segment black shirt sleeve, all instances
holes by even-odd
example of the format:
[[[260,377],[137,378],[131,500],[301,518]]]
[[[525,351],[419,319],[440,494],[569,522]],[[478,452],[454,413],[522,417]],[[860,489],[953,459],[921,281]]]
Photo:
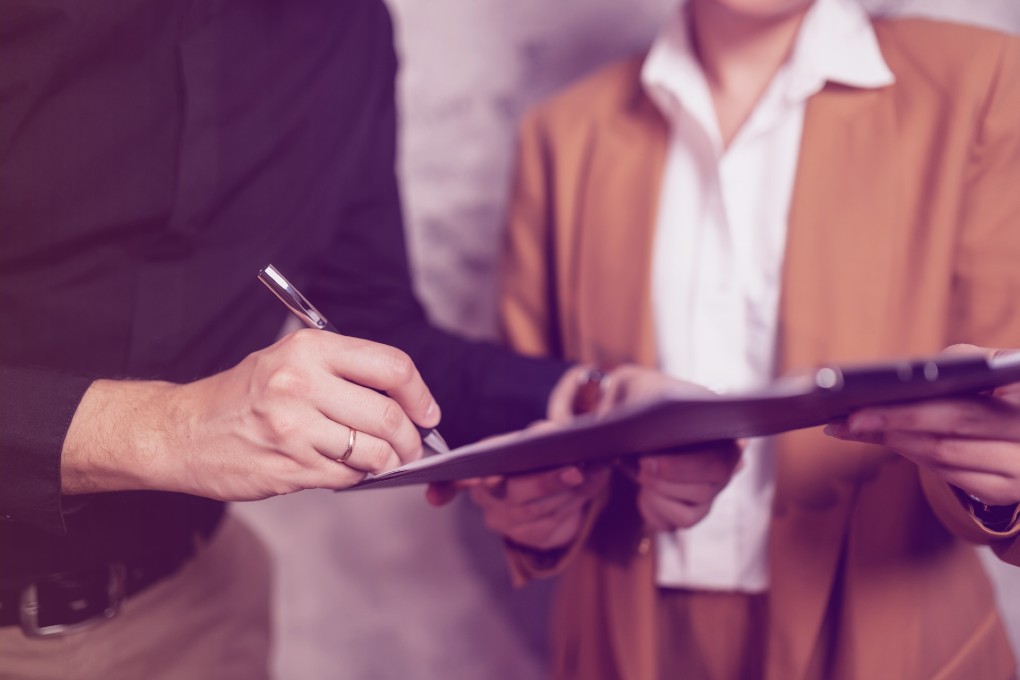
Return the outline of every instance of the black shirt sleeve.
[[[61,452],[67,431],[78,404],[91,380],[44,369],[0,367],[0,434],[2,441],[0,452],[0,521],[28,523],[51,533],[64,534],[64,524],[61,506]]]
[[[454,445],[524,426],[544,416],[549,393],[568,365],[558,361],[523,357],[489,343],[468,341],[431,326],[414,293],[410,278],[395,169],[397,112],[393,93],[397,66],[390,17],[381,3],[369,3],[365,34],[371,37],[365,50],[366,58],[359,66],[362,82],[358,95],[365,102],[353,123],[360,171],[353,179],[354,191],[343,187],[348,196],[333,241],[309,290],[309,299],[324,301],[319,306],[342,332],[395,345],[411,355],[444,412],[441,432]]]
[[[206,16],[207,7],[137,2],[89,6],[92,23],[75,20],[48,23],[36,16],[4,15],[0,33],[29,37],[0,43],[13,68],[1,70],[0,86],[17,92],[0,123],[4,147],[0,272],[0,528],[63,534],[66,524],[107,521],[98,511],[74,518],[60,494],[61,449],[72,417],[91,379],[79,375],[188,381],[234,365],[245,354],[271,341],[283,313],[253,279],[257,267],[272,261],[291,277],[343,332],[395,345],[410,353],[444,410],[442,432],[453,444],[520,427],[543,416],[549,391],[567,366],[558,362],[523,358],[489,344],[469,342],[432,327],[414,294],[408,267],[395,171],[396,119],[394,80],[397,66],[388,14],[379,0],[295,3],[275,17],[257,3],[240,3]],[[123,512],[108,534],[142,535],[145,529],[124,528],[145,512],[150,524],[157,501],[150,498]],[[75,154],[50,153],[54,143],[75,139]],[[116,44],[118,55],[137,54],[137,60],[94,58]],[[169,503],[164,510],[169,525],[180,508]],[[194,181],[177,190],[177,174]],[[119,83],[115,98],[105,88],[109,82]]]

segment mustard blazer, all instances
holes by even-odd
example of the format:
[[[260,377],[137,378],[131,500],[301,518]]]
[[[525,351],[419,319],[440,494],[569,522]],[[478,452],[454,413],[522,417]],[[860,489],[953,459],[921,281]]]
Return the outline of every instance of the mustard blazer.
[[[954,342],[1020,348],[1020,41],[990,31],[922,20],[877,20],[874,27],[896,84],[873,91],[830,84],[808,102],[789,224],[779,325],[781,370],[935,352]],[[975,521],[945,486],[886,449],[831,440],[813,429],[779,436],[777,482],[770,538],[770,623],[766,675],[770,679],[823,678],[1007,678],[1015,672],[1013,656],[977,553],[964,539],[992,545],[1009,562],[1020,563],[1017,529],[997,535]],[[639,84],[640,58],[606,67],[528,115],[522,129],[519,165],[509,224],[501,313],[508,339],[517,350],[607,365],[656,362],[649,278],[652,242],[669,128]],[[511,571],[517,581],[563,572],[553,623],[555,676],[559,678],[656,680],[654,550],[634,505],[634,488],[617,478],[609,495],[594,506],[582,539],[561,558],[544,563],[533,555],[510,552]]]

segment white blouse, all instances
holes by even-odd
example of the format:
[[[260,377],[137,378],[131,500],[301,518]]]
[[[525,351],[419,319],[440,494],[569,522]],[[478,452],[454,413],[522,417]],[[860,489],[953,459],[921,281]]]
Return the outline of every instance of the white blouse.
[[[653,45],[640,74],[645,89],[671,123],[671,137],[660,194],[652,276],[652,290],[660,368],[668,374],[723,392],[761,385],[774,376],[777,320],[789,206],[795,179],[806,101],[829,80],[864,89],[890,85],[895,79],[883,59],[869,19],[855,0],[818,0],[805,17],[790,59],[774,78],[746,122],[724,151],[708,85],[689,43],[686,13],[681,7]],[[660,586],[748,592],[764,592],[769,586],[767,541],[774,488],[774,467],[769,439],[751,440],[741,468],[717,498],[707,518],[691,529],[660,533],[657,538],[657,579]]]

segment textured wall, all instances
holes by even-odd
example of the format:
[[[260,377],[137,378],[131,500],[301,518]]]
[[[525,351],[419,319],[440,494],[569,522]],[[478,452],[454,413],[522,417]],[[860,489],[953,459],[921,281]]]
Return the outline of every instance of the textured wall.
[[[493,329],[493,268],[498,251],[505,195],[511,169],[515,127],[522,111],[592,68],[622,54],[632,53],[647,43],[661,17],[675,5],[675,0],[431,0],[389,0],[397,24],[399,48],[403,58],[400,91],[403,115],[401,169],[408,222],[423,295],[438,322],[476,334],[490,334]],[[1020,0],[864,0],[865,6],[894,13],[931,15],[1020,32]]]
[[[540,0],[449,0],[442,2],[395,0],[391,3],[399,33],[398,41],[403,59],[400,87],[403,116],[401,168],[408,219],[423,294],[439,322],[476,334],[493,331],[493,271],[513,153],[515,125],[523,110],[601,63],[643,47],[672,0],[616,1],[569,0],[553,3]]]
[[[483,678],[501,680],[542,677],[547,586],[511,593],[496,540],[480,527],[477,516],[462,505],[434,511],[425,507],[419,489],[347,494],[305,493],[236,508],[261,532],[277,556],[277,666],[280,678]],[[403,62],[400,89],[403,116],[401,170],[412,249],[423,294],[436,321],[474,335],[492,334],[493,277],[517,120],[522,110],[596,65],[646,44],[661,16],[674,4],[667,0],[391,0]],[[884,0],[880,4],[900,12],[924,12],[1020,31],[1020,2],[1013,0]],[[1019,571],[993,564],[1006,611],[1020,632]]]

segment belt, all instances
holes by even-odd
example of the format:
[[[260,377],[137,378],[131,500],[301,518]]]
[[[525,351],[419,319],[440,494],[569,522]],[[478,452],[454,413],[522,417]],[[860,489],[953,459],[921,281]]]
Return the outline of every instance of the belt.
[[[175,552],[111,561],[97,567],[41,576],[20,589],[0,589],[0,626],[18,625],[25,635],[32,637],[59,636],[91,627],[116,615],[126,599],[141,592],[161,580],[175,573],[190,559],[213,532],[214,528],[207,531],[196,532],[194,541],[186,541]]]

